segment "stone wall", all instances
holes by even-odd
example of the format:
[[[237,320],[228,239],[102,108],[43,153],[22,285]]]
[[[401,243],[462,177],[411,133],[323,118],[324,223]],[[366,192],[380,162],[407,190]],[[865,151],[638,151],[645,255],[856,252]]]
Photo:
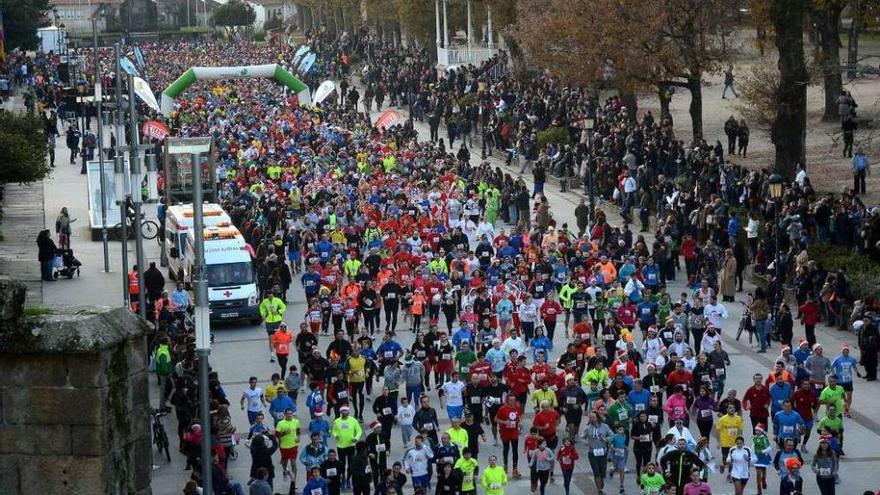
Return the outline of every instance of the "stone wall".
[[[51,312],[39,316],[0,321],[0,481],[0,494],[149,494],[152,465],[146,354],[146,327],[126,309],[88,308],[53,308]],[[0,279],[0,292],[15,291],[15,283]],[[20,299],[15,297],[0,297],[0,302]],[[0,316],[16,312],[0,310]]]

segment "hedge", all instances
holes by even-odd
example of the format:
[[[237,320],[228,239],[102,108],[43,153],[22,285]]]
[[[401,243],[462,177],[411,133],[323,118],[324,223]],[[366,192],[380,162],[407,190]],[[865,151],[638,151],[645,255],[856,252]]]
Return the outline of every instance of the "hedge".
[[[550,143],[554,143],[560,145],[565,145],[570,144],[571,140],[568,130],[561,127],[553,127],[538,132],[537,136],[538,142],[538,149],[542,150]]]
[[[854,300],[862,300],[876,296],[878,292],[878,282],[880,282],[880,264],[867,256],[860,254],[855,248],[836,246],[825,243],[816,243],[808,246],[808,253],[811,259],[822,265],[829,272],[836,271],[841,268],[846,268],[850,283],[850,289]]]

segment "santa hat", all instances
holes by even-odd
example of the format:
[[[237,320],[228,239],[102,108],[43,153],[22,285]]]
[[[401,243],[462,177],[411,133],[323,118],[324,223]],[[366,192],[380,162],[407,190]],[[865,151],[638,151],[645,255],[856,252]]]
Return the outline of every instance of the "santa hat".
[[[759,424],[755,426],[755,431],[765,432],[765,428],[764,425],[759,423]]]
[[[320,416],[324,414],[324,412],[323,407],[319,406],[314,409],[314,413],[316,416]]]
[[[625,350],[621,349],[619,350],[618,350],[616,354],[618,358],[627,356],[627,352]]]
[[[375,420],[370,423],[370,428],[373,429],[374,429],[381,426],[381,423],[377,420]]]
[[[803,346],[809,343],[808,342],[806,339],[800,338],[798,342],[799,347]]]

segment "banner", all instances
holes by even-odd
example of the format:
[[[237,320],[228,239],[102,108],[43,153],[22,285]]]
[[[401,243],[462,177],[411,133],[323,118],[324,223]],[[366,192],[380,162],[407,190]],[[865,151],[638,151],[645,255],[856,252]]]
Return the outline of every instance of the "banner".
[[[134,93],[148,106],[155,111],[160,111],[160,107],[158,101],[157,101],[153,92],[146,81],[139,77],[134,77]]]
[[[150,138],[159,139],[163,139],[171,134],[170,129],[164,124],[155,120],[148,120],[142,127],[142,135]]]
[[[136,68],[132,62],[126,57],[120,57],[120,67],[127,73],[136,76],[140,75],[139,74]]]
[[[303,45],[296,50],[290,64],[294,67],[298,66],[298,65],[302,58],[310,50],[309,46]]]
[[[135,45],[134,50],[134,54],[136,61],[142,72],[145,70],[145,63],[142,51],[140,47]]]
[[[308,53],[303,59],[299,66],[299,74],[303,75],[307,74],[312,67],[316,59],[316,55],[313,53]]]
[[[394,110],[387,110],[381,114],[377,120],[375,126],[380,129],[386,129],[393,126],[398,125],[402,125],[406,120],[403,115],[398,112]]]
[[[336,90],[336,87],[334,82],[330,80],[326,80],[319,86],[315,92],[314,99],[314,103],[319,103],[323,102],[326,98]]]

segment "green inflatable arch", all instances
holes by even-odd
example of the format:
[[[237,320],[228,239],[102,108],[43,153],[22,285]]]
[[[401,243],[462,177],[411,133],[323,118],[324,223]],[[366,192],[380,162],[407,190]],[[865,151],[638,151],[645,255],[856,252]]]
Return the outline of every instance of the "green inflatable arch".
[[[311,103],[309,87],[278,64],[267,64],[261,65],[230,67],[192,67],[175,80],[161,94],[161,110],[164,115],[169,116],[173,109],[173,102],[182,92],[198,80],[234,79],[239,78],[272,78],[294,91],[303,105]]]

